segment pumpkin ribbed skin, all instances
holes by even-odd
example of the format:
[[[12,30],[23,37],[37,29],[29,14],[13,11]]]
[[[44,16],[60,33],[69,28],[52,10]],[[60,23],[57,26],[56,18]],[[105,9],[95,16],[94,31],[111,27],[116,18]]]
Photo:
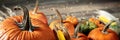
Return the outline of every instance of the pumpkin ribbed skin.
[[[64,25],[68,30],[69,34],[72,35],[74,34],[74,26],[70,23],[64,23]]]
[[[26,32],[24,29],[24,31],[20,29],[18,25],[15,23],[18,22],[22,22],[22,18],[23,20],[22,16],[13,16],[15,17],[11,17],[4,20],[0,25],[0,40],[56,40],[55,37],[55,36],[52,30],[45,24],[39,20],[37,19],[31,19],[31,22],[34,27],[38,27],[39,28],[35,28],[32,32],[30,32],[26,30]],[[15,22],[15,21],[16,21],[17,22]]]
[[[109,33],[105,34],[101,32],[103,29],[104,28],[97,28],[95,29],[94,29],[89,33],[88,38],[92,40],[119,40],[119,39],[116,33],[113,31],[109,29],[106,31]]]

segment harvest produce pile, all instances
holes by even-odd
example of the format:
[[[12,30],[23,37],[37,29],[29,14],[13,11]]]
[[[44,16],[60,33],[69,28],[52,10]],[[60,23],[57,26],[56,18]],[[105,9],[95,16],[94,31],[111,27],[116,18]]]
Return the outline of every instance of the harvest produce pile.
[[[63,16],[61,16],[61,14],[59,10],[54,8],[50,10],[53,10],[53,12],[56,12],[57,16],[58,17],[54,20],[51,20],[49,24],[48,21],[49,21],[46,16],[46,14],[45,16],[43,12],[38,11],[38,1],[36,1],[36,5],[34,9],[35,10],[28,10],[27,7],[19,5],[12,7],[14,8],[13,10],[19,10],[23,11],[23,15],[18,15],[17,16],[15,12],[11,11],[11,9],[7,8],[8,7],[2,6],[6,9],[7,9],[8,14],[11,14],[8,16],[4,14],[0,14],[2,15],[0,25],[0,40],[119,40],[120,36],[120,27],[119,18],[117,18],[110,14],[110,13],[103,10],[98,10],[95,12],[94,13],[98,14],[93,16],[92,15],[89,17],[78,17],[70,15],[68,15],[63,18]],[[22,12],[20,13],[22,14]],[[13,15],[14,13],[15,15]]]

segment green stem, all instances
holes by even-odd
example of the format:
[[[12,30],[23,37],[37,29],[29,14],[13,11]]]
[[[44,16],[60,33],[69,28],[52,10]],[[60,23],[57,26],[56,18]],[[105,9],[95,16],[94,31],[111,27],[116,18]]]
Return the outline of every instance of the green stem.
[[[18,8],[22,9],[24,14],[22,23],[20,24],[18,24],[21,29],[21,30],[25,30],[30,31],[30,32],[34,30],[34,28],[31,23],[31,20],[29,16],[29,12],[27,8],[24,6],[18,6],[14,9],[18,9]]]
[[[23,19],[23,26],[24,24],[23,30],[32,30],[32,26],[31,21],[29,17],[29,12],[26,7],[23,7],[24,12],[23,10],[24,14]]]
[[[82,23],[79,22],[75,29],[75,31],[73,37],[74,38],[78,38],[77,33],[78,33],[80,29],[80,24]]]
[[[105,35],[107,33],[107,29],[109,29],[109,25],[110,26],[112,22],[115,22],[113,21],[109,22],[103,29],[102,31]]]
[[[78,33],[82,31],[80,31],[81,27],[80,29],[82,23],[83,25],[86,21],[86,19],[81,19],[81,22],[80,20],[76,27],[74,33],[73,38],[79,38]]]

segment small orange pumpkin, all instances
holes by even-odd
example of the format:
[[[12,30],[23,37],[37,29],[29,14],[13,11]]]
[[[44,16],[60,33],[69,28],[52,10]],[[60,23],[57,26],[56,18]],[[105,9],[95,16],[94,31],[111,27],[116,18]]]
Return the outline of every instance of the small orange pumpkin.
[[[55,20],[50,23],[49,27],[53,30],[53,28],[56,24],[57,27],[60,27],[62,22],[63,26],[67,28],[68,29],[68,33],[71,35],[73,35],[74,31],[74,25],[70,22],[63,21],[62,17],[58,10],[56,9],[54,9],[57,13],[60,18],[60,20]]]
[[[45,24],[39,20],[37,19],[33,19],[31,18],[30,20],[29,15],[29,13],[26,7],[22,6],[20,6],[20,9],[21,7],[24,12],[24,16],[23,17],[21,16],[16,16],[10,17],[6,19],[2,22],[1,21],[0,28],[0,40],[56,40],[56,38],[52,30]]]
[[[119,40],[118,35],[113,31],[109,29],[108,29],[110,24],[112,23],[110,23],[107,25],[103,28],[101,28],[103,27],[94,29],[89,33],[88,38],[91,40]]]
[[[66,22],[62,22],[65,23],[63,25],[67,28],[70,35],[73,35],[74,31],[74,25],[70,23]],[[57,28],[58,27],[60,26],[60,20],[54,20],[56,21],[52,21],[49,26],[53,31],[54,26],[55,24]]]
[[[65,20],[66,21],[68,21],[74,25],[74,26],[78,24],[78,19],[76,17],[72,16],[67,16]]]

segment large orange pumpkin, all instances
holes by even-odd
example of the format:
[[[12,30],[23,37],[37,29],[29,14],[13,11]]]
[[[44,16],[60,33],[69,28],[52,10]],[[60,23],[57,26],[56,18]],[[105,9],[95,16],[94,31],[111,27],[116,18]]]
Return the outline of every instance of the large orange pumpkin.
[[[31,19],[32,18],[34,18],[42,21],[43,23],[48,24],[47,19],[44,13],[39,11],[38,13],[39,6],[38,8],[38,0],[36,0],[36,5],[35,3],[36,7],[35,6],[34,10],[29,11]]]
[[[89,33],[88,38],[91,40],[119,40],[118,35],[112,30],[108,29],[110,24],[112,23],[110,23],[103,28],[98,28],[94,29]]]
[[[22,6],[21,5],[23,12],[24,10],[24,16],[16,16],[10,17],[6,19],[2,22],[1,21],[0,28],[0,40],[56,40],[55,36],[52,30],[45,24],[39,20],[37,19],[33,19],[31,18],[30,20],[29,15],[29,13],[26,7]]]

